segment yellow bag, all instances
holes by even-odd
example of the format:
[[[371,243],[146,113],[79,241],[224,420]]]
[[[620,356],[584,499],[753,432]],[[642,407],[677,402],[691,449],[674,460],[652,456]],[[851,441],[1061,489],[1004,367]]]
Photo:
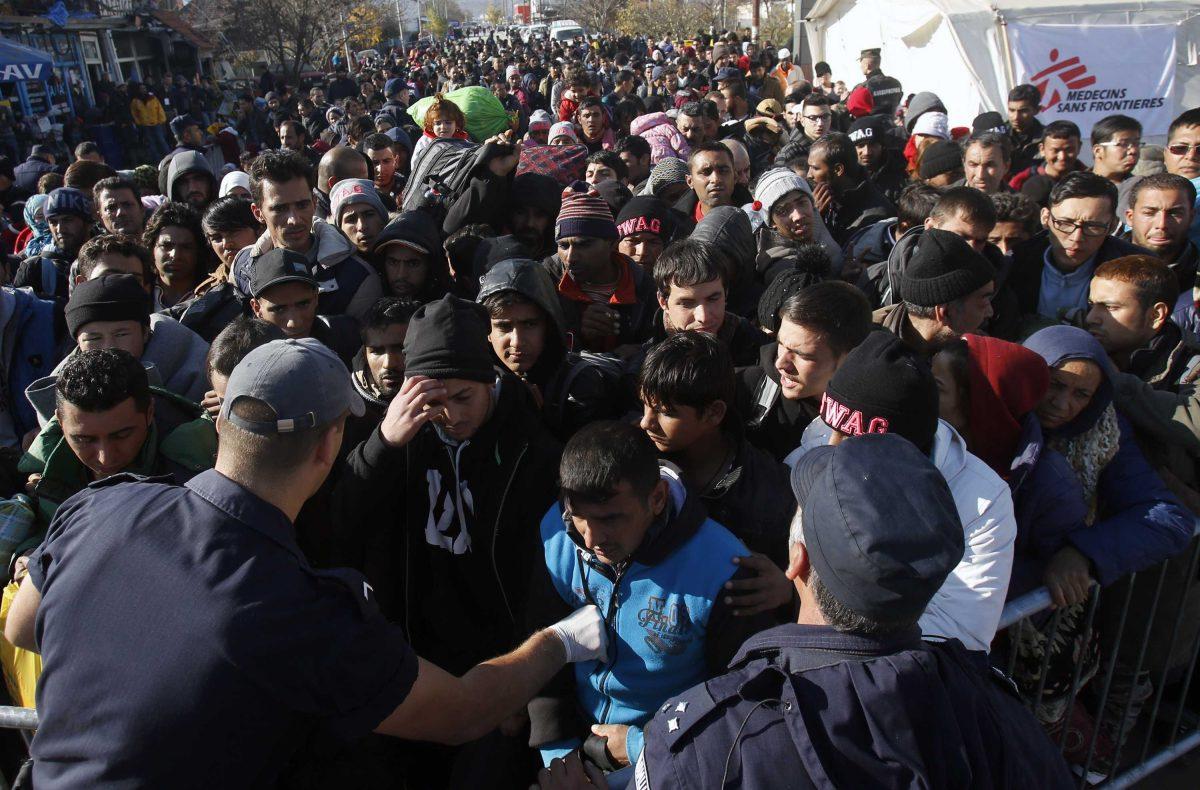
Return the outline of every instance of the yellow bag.
[[[15,647],[5,639],[0,638],[0,665],[3,669],[4,681],[14,705],[33,709],[35,706],[36,685],[42,669],[42,660],[38,653]],[[0,631],[4,628],[13,601],[19,588],[19,584],[13,581],[5,587],[0,605]]]

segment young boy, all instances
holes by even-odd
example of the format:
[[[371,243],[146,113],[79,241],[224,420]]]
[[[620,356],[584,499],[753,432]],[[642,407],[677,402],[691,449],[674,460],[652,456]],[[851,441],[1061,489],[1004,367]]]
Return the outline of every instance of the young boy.
[[[570,340],[553,280],[539,262],[528,259],[510,259],[498,263],[481,278],[477,300],[487,310],[490,321],[489,341],[499,363],[525,382],[533,392],[548,427],[563,441],[584,425],[595,420],[617,418],[621,412],[618,384],[621,368],[619,360],[598,354],[570,352]]]
[[[728,280],[732,267],[725,254],[715,247],[693,240],[683,240],[671,244],[656,262],[653,269],[659,309],[654,325],[654,332],[645,347],[650,347],[669,335],[683,330],[695,330],[711,333],[728,348],[735,365],[752,365],[757,361],[758,349],[770,340],[749,321],[727,310]]]
[[[685,330],[670,336],[649,351],[638,376],[638,391],[642,406],[641,426],[663,457],[678,466],[685,486],[702,500],[711,517],[728,528],[752,550],[772,559],[780,570],[786,566],[786,534],[796,504],[788,495],[786,467],[746,440],[735,412],[735,375],[729,352],[712,334]],[[780,573],[781,590],[789,598]]]

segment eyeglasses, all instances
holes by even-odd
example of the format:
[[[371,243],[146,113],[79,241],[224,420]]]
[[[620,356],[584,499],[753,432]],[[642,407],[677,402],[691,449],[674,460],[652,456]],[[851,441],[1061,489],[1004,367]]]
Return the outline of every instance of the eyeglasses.
[[[1098,222],[1078,222],[1069,219],[1057,218],[1050,212],[1051,222],[1055,229],[1068,236],[1078,230],[1082,231],[1082,235],[1086,237],[1098,237],[1107,235],[1111,224]]]
[[[1141,139],[1129,141],[1110,141],[1097,144],[1103,147],[1113,147],[1127,150],[1130,149],[1137,149],[1141,147],[1142,143]]]
[[[1191,144],[1187,143],[1174,143],[1166,147],[1166,150],[1173,155],[1180,157],[1187,156],[1195,152],[1200,151],[1200,143]]]
[[[820,114],[816,115],[802,115],[803,119],[807,120],[814,123],[828,120],[831,118],[831,114]]]

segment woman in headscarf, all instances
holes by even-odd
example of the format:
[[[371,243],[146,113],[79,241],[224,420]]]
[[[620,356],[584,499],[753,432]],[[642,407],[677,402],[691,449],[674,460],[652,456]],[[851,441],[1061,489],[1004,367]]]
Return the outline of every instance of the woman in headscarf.
[[[44,247],[53,241],[48,222],[44,214],[45,207],[49,196],[45,194],[36,194],[27,199],[23,213],[28,233],[23,231],[18,238],[14,250],[16,254],[28,257],[39,255]]]
[[[1145,666],[1139,677],[1124,662],[1125,652],[1103,616],[1095,630],[1085,628],[1083,615],[1093,579],[1105,588],[1131,573],[1146,569],[1182,552],[1192,536],[1194,517],[1181,505],[1147,461],[1135,441],[1132,426],[1114,409],[1111,362],[1097,340],[1082,328],[1053,325],[1034,334],[1023,345],[1043,358],[1050,368],[1050,384],[1034,411],[1049,447],[1063,455],[1081,487],[1086,511],[1085,524],[1065,534],[1065,542],[1047,562],[1042,576],[1056,607],[1062,608],[1057,634],[1050,640],[1047,627],[1020,630],[1018,641],[1018,682],[1025,690],[1046,689],[1035,710],[1055,738],[1065,728],[1067,762],[1084,762],[1096,742],[1089,778],[1099,779],[1110,773],[1121,735],[1130,733],[1142,707],[1134,698],[1152,691]],[[1100,650],[1118,650],[1118,664],[1103,708],[1093,717],[1077,695],[1068,709],[1074,676],[1081,686],[1095,674]],[[1098,648],[1095,633],[1104,634],[1104,644]],[[1041,665],[1046,664],[1045,678],[1040,676]],[[1091,630],[1092,641],[1081,638]]]

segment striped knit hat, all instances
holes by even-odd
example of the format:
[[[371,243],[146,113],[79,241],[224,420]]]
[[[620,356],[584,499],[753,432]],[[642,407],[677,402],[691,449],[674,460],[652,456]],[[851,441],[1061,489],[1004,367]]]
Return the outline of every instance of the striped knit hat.
[[[581,181],[576,181],[562,192],[562,207],[556,223],[556,239],[575,237],[587,237],[607,239],[618,239],[617,228],[610,208],[595,188]]]

